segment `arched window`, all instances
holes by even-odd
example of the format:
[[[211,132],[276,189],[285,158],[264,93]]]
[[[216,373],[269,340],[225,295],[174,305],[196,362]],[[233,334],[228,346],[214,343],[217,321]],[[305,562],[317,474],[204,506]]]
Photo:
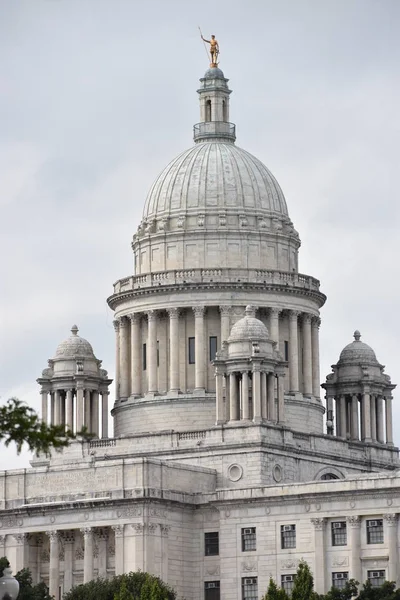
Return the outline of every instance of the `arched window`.
[[[207,122],[211,121],[211,101],[210,99],[206,101],[206,110],[205,119]]]
[[[227,103],[224,99],[223,102],[223,121],[226,122],[228,121],[227,107]]]
[[[323,480],[338,480],[339,478],[338,476],[332,473],[326,473],[322,475],[320,479]]]

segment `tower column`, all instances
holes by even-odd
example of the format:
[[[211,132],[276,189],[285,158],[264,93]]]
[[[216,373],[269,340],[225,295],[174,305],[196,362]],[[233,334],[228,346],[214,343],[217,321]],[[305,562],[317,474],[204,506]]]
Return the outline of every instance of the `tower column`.
[[[48,391],[42,388],[41,393],[42,419],[43,422],[47,423],[48,419]]]
[[[377,427],[376,402],[375,395],[371,395],[370,398],[371,421],[371,435],[372,441],[376,441],[377,439]]]
[[[54,394],[54,424],[56,425],[60,425],[61,423],[61,404],[60,391],[55,389]]]
[[[388,541],[388,554],[389,558],[388,569],[388,575],[387,580],[396,582],[397,587],[399,582],[398,563],[398,546],[397,542],[398,516],[397,514],[390,513],[384,515],[384,520],[386,527],[386,533]]]
[[[97,437],[99,437],[99,393],[96,389],[92,393],[91,419],[91,432]]]
[[[267,420],[268,418],[268,414],[267,393],[267,376],[266,372],[262,371],[261,374],[261,396],[262,418]]]
[[[93,530],[90,526],[86,528],[82,528],[81,532],[84,538],[84,567],[83,582],[87,583],[93,579]]]
[[[230,332],[230,322],[231,306],[220,306],[219,308],[221,316],[221,336],[220,347],[222,347],[222,343],[228,339]]]
[[[107,578],[107,549],[108,529],[104,528],[100,529],[97,529],[96,533],[98,548],[98,557],[97,561],[98,569],[98,577],[103,579]]]
[[[268,373],[267,380],[267,395],[268,411],[267,416],[268,420],[275,422],[276,420],[276,416],[275,393],[275,375],[272,373]]]
[[[384,417],[383,396],[376,396],[376,410],[377,432],[377,440],[380,444],[385,442],[384,435]]]
[[[118,401],[120,397],[120,320],[116,318],[113,322],[115,333],[115,340],[116,344],[115,349],[115,397],[116,401]]]
[[[352,394],[352,401],[351,405],[352,409],[351,430],[351,439],[354,440],[359,440],[359,428],[358,405],[358,398],[356,394]]]
[[[362,581],[361,567],[360,548],[360,530],[361,520],[359,516],[348,516],[347,519],[347,526],[349,529],[349,547],[351,548],[350,567],[350,578],[354,579],[360,582]]]
[[[261,377],[260,366],[257,364],[253,364],[253,372],[252,376],[253,388],[252,386],[253,394],[253,421],[257,423],[262,421],[261,393]]]
[[[46,533],[49,538],[50,544],[50,553],[49,576],[49,594],[58,600],[59,596],[59,535],[58,531],[48,531]]]
[[[298,356],[298,318],[299,312],[291,310],[289,314],[289,370],[290,392],[299,392],[299,379]]]
[[[129,363],[130,365],[129,356],[129,322],[127,317],[122,317],[120,321],[120,398],[125,399],[129,397],[130,389],[129,380],[130,372]]]
[[[325,538],[326,518],[312,518],[311,521],[314,526],[314,541],[315,563],[315,591],[320,594],[324,594],[325,590]]]
[[[120,575],[124,573],[124,525],[116,525],[111,527],[114,532],[115,536],[115,575]]]
[[[179,376],[179,308],[173,308],[169,310],[170,344],[169,346],[170,350],[170,383],[169,387],[172,392],[178,393],[180,385],[179,382],[180,377]]]
[[[205,306],[197,306],[193,308],[195,319],[195,386],[196,390],[205,390],[205,372],[204,349],[204,322]]]
[[[157,314],[155,310],[147,311],[148,321],[148,358],[147,362],[148,378],[148,393],[157,393],[158,389],[157,355]]]
[[[223,390],[223,373],[220,372],[217,367],[216,373],[215,378],[216,376],[216,425],[224,423],[225,419],[224,413]]]
[[[281,310],[277,308],[271,308],[269,312],[269,330],[270,338],[277,343],[276,349],[279,350],[279,317]]]
[[[108,401],[109,391],[103,390],[102,393],[102,435],[103,439],[108,437]]]
[[[340,404],[340,422],[341,432],[340,434],[342,438],[346,439],[347,437],[347,433],[348,429],[347,424],[347,415],[346,396],[342,394],[339,398]]]
[[[230,385],[230,417],[231,421],[235,421],[239,420],[239,407],[238,388],[237,373],[230,373],[229,379]]]
[[[385,396],[385,401],[386,415],[385,413],[386,421],[386,444],[392,446],[393,446],[393,436],[392,413],[392,398],[388,396],[386,398]]]
[[[312,346],[311,323],[311,314],[304,314],[302,323],[303,325],[302,329],[303,337],[303,369],[304,391],[305,394],[311,396],[313,392],[312,379]]]
[[[250,419],[250,413],[249,390],[249,380],[248,371],[243,371],[242,374],[242,417],[245,421]]]
[[[85,389],[84,410],[84,424],[88,431],[91,432],[91,390],[87,389]]]
[[[278,422],[282,424],[285,420],[285,416],[284,393],[284,376],[282,375],[278,375],[277,378],[278,400]]]
[[[133,313],[130,315],[131,325],[131,395],[138,398],[141,394],[141,315],[138,313]]]
[[[78,384],[76,394],[76,408],[77,422],[76,429],[78,433],[82,430],[84,422],[84,394],[83,383]]]
[[[71,389],[67,389],[66,394],[66,428],[73,432],[74,432],[73,405],[73,390]]]
[[[320,356],[319,345],[319,329],[321,321],[320,321],[319,317],[314,317],[311,324],[312,352],[312,381],[313,395],[318,398],[320,397]]]
[[[371,412],[370,393],[364,392],[362,399],[362,404],[363,426],[363,430],[364,438],[361,440],[364,442],[371,442]]]

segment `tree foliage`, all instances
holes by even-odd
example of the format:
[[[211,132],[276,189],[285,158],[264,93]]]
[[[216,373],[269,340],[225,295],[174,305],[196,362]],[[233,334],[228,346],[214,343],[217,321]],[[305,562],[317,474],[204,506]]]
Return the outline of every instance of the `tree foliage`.
[[[268,589],[265,595],[262,599],[263,600],[288,600],[288,597],[286,593],[282,588],[278,587],[274,580],[270,577]]]
[[[47,586],[42,582],[35,584],[33,582],[32,575],[29,569],[23,569],[16,573],[15,577],[20,585],[18,600],[53,600],[49,593]],[[10,567],[10,563],[5,556],[0,559],[0,577],[2,577],[5,568]]]
[[[21,451],[25,443],[29,449],[37,455],[42,454],[50,456],[52,450],[60,451],[71,443],[69,442],[76,437],[71,431],[65,431],[65,425],[48,425],[42,421],[36,412],[25,403],[16,398],[11,398],[4,405],[0,406],[0,442],[3,442],[7,447],[12,442],[16,444],[18,455]],[[92,437],[87,432],[85,428],[78,435],[84,437]]]
[[[116,576],[109,580],[103,579],[94,580],[85,584],[74,587],[71,591],[65,594],[63,600],[176,600],[176,594],[173,589],[163,582],[158,578],[147,573],[139,572],[132,572],[127,574]]]
[[[314,585],[314,581],[313,576],[310,570],[308,563],[303,560],[301,560],[298,567],[295,579],[291,596],[292,600],[313,600],[317,597],[313,590]]]

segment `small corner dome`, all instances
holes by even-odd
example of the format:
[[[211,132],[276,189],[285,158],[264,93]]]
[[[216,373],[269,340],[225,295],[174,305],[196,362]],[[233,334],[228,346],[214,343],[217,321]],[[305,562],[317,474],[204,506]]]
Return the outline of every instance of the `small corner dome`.
[[[78,327],[74,324],[71,329],[71,336],[59,344],[56,351],[55,358],[63,359],[76,358],[87,358],[96,359],[91,344],[85,339],[78,335]]]
[[[365,343],[360,341],[361,335],[357,329],[354,333],[354,341],[347,345],[342,351],[340,355],[339,362],[342,363],[356,363],[363,362],[379,364],[375,354],[374,350],[370,346]]]
[[[232,327],[228,341],[230,342],[241,341],[264,341],[269,339],[268,329],[260,320],[255,317],[255,308],[251,306],[247,306],[245,310],[245,316],[236,322]]]

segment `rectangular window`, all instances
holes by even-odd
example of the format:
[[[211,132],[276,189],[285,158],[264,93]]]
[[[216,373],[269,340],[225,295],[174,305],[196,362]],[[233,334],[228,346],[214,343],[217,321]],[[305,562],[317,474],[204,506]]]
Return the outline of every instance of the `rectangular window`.
[[[377,519],[373,520],[366,520],[367,532],[367,544],[379,544],[384,543],[383,523],[383,519]]]
[[[281,586],[286,593],[290,596],[292,592],[295,578],[295,574],[289,574],[287,575],[282,575],[281,578]]]
[[[289,361],[289,342],[285,340],[284,343],[284,359],[286,362]]]
[[[348,581],[348,572],[333,572],[332,575],[332,586],[338,589],[343,589]]]
[[[347,526],[346,521],[340,521],[338,522],[332,522],[331,526],[332,536],[332,546],[347,546]]]
[[[209,348],[210,362],[214,360],[216,356],[217,348],[217,337],[215,336],[210,336],[209,341]]]
[[[371,584],[374,587],[378,587],[382,586],[385,581],[385,570],[371,570],[367,571],[367,576],[368,580]]]
[[[283,549],[296,548],[296,525],[281,525],[281,548]]]
[[[219,533],[217,532],[211,532],[209,533],[205,533],[205,556],[215,556],[219,555]]]
[[[257,577],[246,577],[242,579],[242,600],[258,600],[258,584]]]
[[[146,343],[143,343],[142,360],[143,366],[143,370],[146,371],[147,367],[147,358]]]
[[[205,582],[205,591],[204,596],[205,600],[220,600],[220,581],[207,581],[209,582]]]
[[[157,341],[157,367],[161,366],[160,365],[160,354],[159,345],[159,341]]]
[[[193,337],[189,337],[188,340],[188,360],[189,364],[195,364],[195,338]]]
[[[242,528],[241,532],[242,548],[242,552],[251,551],[256,551],[256,528],[254,527],[252,528]]]

